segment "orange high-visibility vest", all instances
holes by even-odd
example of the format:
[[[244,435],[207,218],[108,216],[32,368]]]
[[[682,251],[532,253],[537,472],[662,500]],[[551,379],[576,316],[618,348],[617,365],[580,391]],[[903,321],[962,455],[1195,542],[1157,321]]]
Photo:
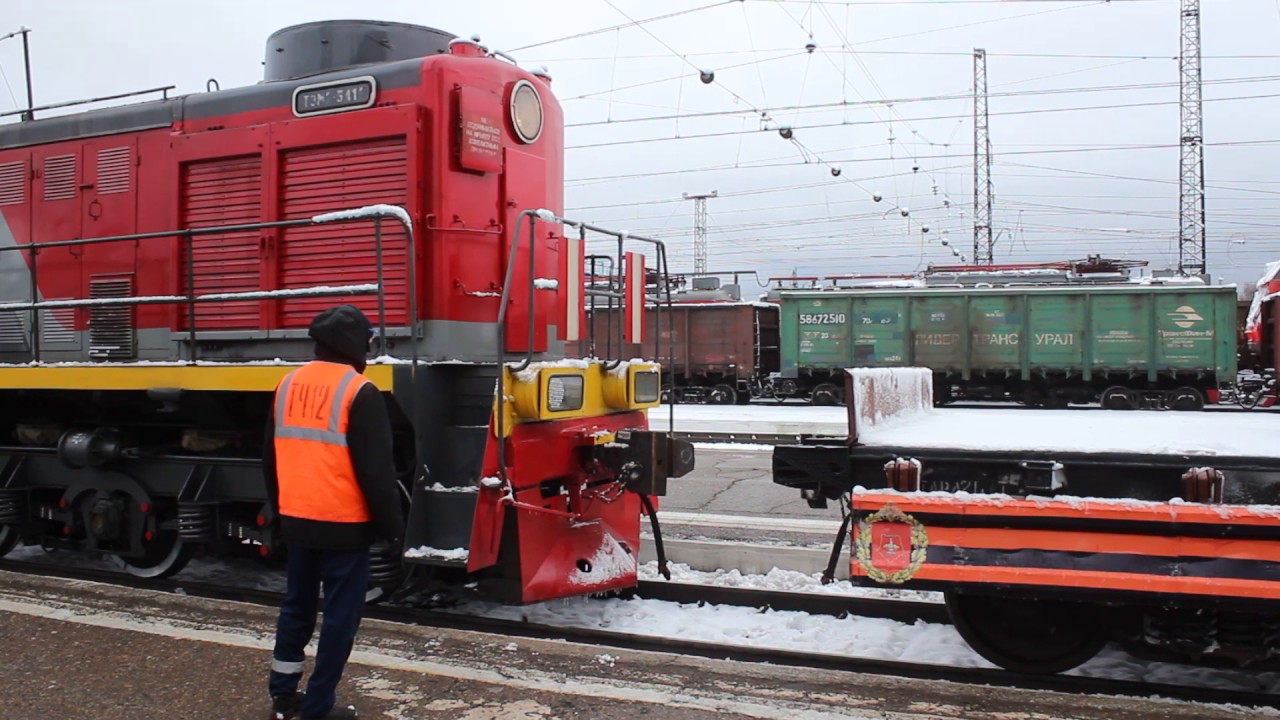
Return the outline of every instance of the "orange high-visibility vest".
[[[351,404],[359,390],[369,381],[350,366],[314,360],[286,376],[276,390],[275,405],[274,443],[279,491],[279,514],[287,516],[319,521],[352,523],[369,521],[370,517],[366,500],[356,478],[346,439]]]

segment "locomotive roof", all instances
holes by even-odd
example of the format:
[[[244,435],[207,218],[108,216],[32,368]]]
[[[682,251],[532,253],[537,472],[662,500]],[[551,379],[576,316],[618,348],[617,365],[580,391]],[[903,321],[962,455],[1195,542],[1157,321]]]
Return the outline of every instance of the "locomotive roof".
[[[336,80],[373,75],[380,89],[393,89],[416,85],[421,81],[422,57],[408,60],[350,68],[288,81],[265,82],[254,85],[205,93],[194,93],[165,99],[92,110],[23,122],[0,125],[0,149],[9,149],[63,141],[169,127],[181,121],[223,116],[275,107],[286,107],[291,105],[293,90],[297,87],[327,80]]]

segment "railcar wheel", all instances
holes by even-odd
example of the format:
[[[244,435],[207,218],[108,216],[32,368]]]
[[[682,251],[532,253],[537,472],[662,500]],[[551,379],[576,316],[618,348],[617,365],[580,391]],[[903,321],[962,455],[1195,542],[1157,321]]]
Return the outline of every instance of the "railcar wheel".
[[[713,387],[707,397],[708,404],[727,405],[736,404],[737,398],[737,392],[733,387],[727,384],[720,384]]]
[[[1096,656],[1109,639],[1096,607],[1087,604],[1045,600],[1000,600],[987,596],[947,592],[945,598],[949,613],[962,638],[980,655],[989,661],[1010,671],[1034,674],[1057,674],[1073,668]]]
[[[811,397],[811,404],[819,406],[836,406],[842,404],[842,392],[835,384],[824,383],[817,386],[813,391]]]
[[[1203,410],[1204,406],[1204,397],[1199,391],[1193,388],[1184,386],[1174,389],[1167,397],[1167,404],[1171,409],[1179,411],[1196,411]]]
[[[1132,410],[1137,406],[1136,399],[1133,393],[1127,388],[1123,386],[1112,386],[1103,391],[1100,400],[1101,406],[1106,409],[1121,410]]]
[[[0,527],[0,557],[5,556],[15,548],[20,539],[20,534],[15,526],[5,525]]]
[[[179,539],[176,532],[166,532],[160,534],[153,540],[147,543],[143,557],[124,557],[116,555],[112,557],[117,567],[136,577],[145,578],[164,578],[169,577],[181,571],[193,556],[196,549],[195,545],[186,543]]]

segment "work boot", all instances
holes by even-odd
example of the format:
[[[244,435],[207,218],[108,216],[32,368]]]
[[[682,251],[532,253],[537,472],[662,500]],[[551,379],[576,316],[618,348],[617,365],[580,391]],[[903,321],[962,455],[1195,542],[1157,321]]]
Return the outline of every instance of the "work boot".
[[[306,693],[294,692],[272,696],[272,713],[269,720],[296,720],[300,715],[300,709]]]
[[[325,715],[318,718],[304,718],[301,720],[357,720],[358,716],[358,712],[354,706],[340,706],[336,705]]]

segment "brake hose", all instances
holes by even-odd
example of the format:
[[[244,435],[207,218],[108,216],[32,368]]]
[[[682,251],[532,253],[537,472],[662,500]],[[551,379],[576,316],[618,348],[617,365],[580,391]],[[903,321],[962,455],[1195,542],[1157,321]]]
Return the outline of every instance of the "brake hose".
[[[671,574],[667,562],[657,514],[650,498],[647,494],[639,494],[642,504],[650,520],[653,534],[659,573],[667,580],[671,580]]]

